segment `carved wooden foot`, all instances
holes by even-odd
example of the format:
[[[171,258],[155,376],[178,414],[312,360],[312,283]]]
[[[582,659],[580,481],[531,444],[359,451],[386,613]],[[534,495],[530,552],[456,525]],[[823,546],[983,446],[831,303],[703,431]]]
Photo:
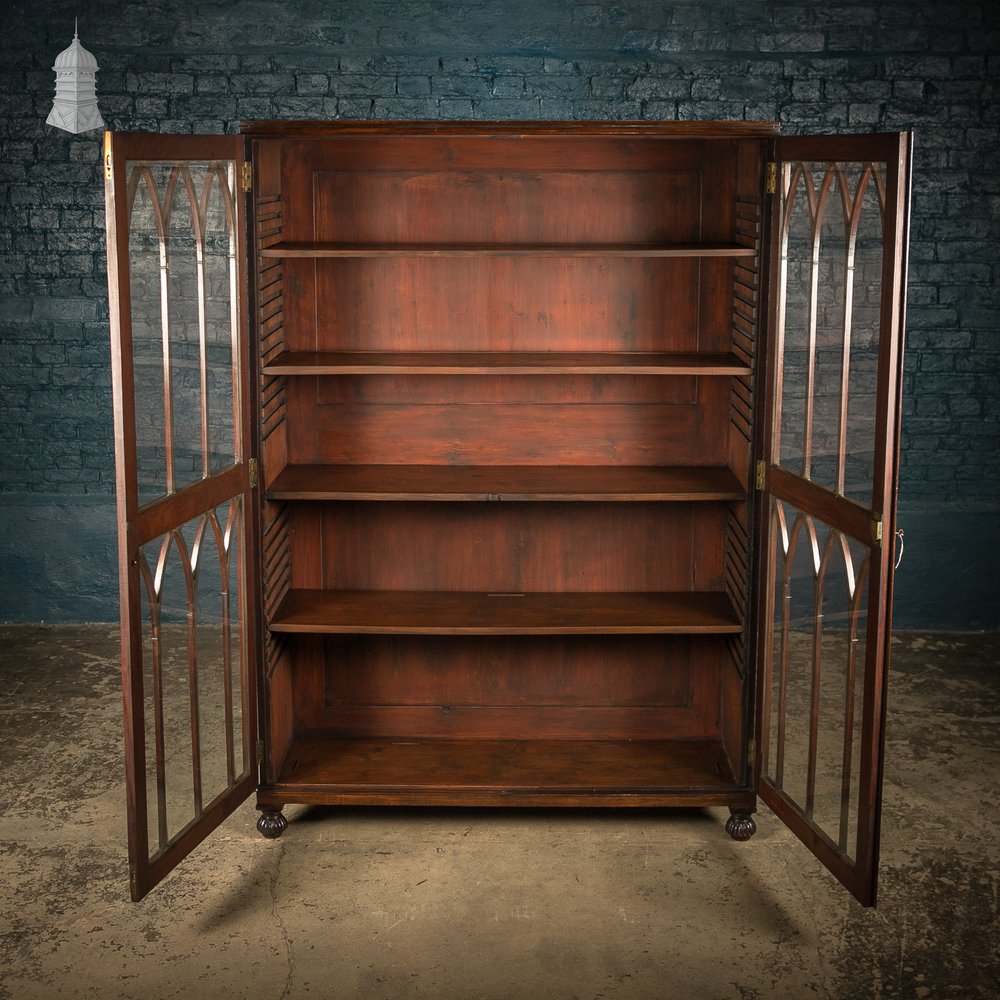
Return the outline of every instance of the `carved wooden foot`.
[[[280,810],[275,811],[267,810],[261,812],[256,824],[259,832],[266,838],[271,839],[275,839],[281,836],[287,826],[287,821]]]
[[[745,841],[751,838],[756,831],[756,825],[751,814],[738,812],[731,810],[731,814],[725,825],[726,832],[735,840],[740,841]]]

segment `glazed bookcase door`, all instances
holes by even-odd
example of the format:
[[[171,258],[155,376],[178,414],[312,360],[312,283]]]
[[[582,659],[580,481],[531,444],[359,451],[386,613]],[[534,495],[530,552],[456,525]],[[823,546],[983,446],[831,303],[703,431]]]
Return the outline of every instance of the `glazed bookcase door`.
[[[892,584],[909,180],[910,136],[893,134],[835,138],[787,137],[775,141],[776,178],[771,231],[769,415],[764,432],[760,515],[764,523],[758,692],[758,786],[765,801],[864,905],[875,903]]]
[[[131,895],[139,900],[250,794],[256,785],[256,733],[252,502],[249,451],[248,361],[242,328],[244,312],[241,140],[226,136],[152,136],[107,134],[105,160],[121,593],[122,656]]]

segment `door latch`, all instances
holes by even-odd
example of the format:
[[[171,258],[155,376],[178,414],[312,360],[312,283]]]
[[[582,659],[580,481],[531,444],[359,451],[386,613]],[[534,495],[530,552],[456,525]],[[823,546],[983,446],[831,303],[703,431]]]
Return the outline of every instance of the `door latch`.
[[[873,545],[880,545],[883,537],[883,525],[882,516],[877,513],[872,514],[871,529],[871,540]]]

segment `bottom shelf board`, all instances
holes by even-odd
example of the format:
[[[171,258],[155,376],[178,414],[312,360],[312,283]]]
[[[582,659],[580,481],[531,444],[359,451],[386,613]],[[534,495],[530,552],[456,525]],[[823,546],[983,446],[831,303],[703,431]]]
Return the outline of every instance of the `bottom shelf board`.
[[[719,739],[638,741],[586,740],[407,739],[387,738],[348,739],[306,735],[293,741],[275,782],[261,788],[260,801],[329,804],[546,805],[706,805],[730,803],[740,790]]]

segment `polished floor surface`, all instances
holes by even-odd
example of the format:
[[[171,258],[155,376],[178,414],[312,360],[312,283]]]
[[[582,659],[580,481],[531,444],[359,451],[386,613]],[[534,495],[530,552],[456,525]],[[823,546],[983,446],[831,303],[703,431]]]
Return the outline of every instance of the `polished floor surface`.
[[[907,633],[894,640],[879,907],[868,911],[856,904],[765,807],[759,812],[757,836],[740,845],[723,834],[724,810],[636,814],[525,812],[288,810],[290,826],[280,841],[266,841],[255,832],[253,802],[247,803],[141,904],[128,901],[117,631],[106,626],[1,626],[0,636],[0,999],[17,998],[386,998],[728,1000],[823,998],[975,998],[1000,996],[997,805],[1000,704],[1000,636]]]

